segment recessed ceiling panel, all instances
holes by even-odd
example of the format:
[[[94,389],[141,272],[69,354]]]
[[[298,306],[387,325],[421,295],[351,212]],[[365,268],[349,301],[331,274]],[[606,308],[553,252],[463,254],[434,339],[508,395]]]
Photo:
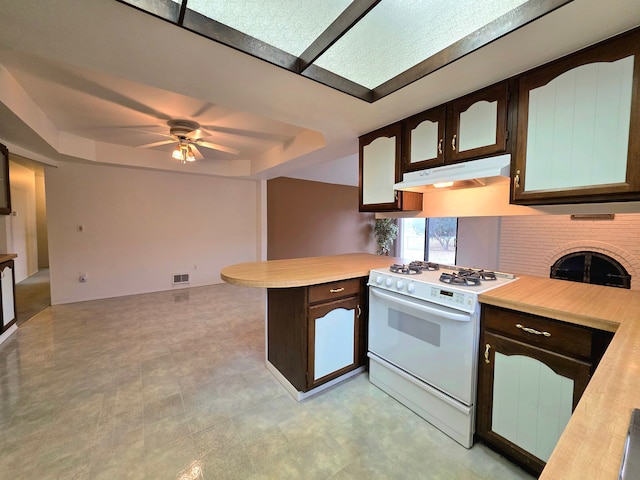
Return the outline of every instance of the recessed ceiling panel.
[[[305,50],[352,2],[348,0],[329,0],[301,2],[296,0],[221,0],[217,1],[205,0],[189,0],[187,5],[189,9],[280,49],[295,56],[300,56]]]
[[[315,61],[316,65],[368,88],[373,89],[413,66],[437,53],[526,2],[526,0],[458,0],[454,2],[445,2],[441,0],[383,0],[328,50]]]

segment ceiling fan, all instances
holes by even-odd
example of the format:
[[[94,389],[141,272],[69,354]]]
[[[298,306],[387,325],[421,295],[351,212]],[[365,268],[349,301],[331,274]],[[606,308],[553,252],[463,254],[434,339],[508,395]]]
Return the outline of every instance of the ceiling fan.
[[[181,119],[172,119],[166,122],[170,128],[169,135],[162,135],[170,138],[166,140],[143,145],[140,148],[152,148],[173,143],[178,143],[172,153],[172,159],[180,160],[182,164],[204,158],[197,147],[202,147],[237,155],[240,150],[206,141],[202,138],[202,132],[206,132],[197,121]]]

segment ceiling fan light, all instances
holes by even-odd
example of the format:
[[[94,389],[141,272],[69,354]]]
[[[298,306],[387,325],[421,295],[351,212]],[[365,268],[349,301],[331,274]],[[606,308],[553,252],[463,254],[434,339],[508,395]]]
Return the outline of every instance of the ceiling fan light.
[[[182,148],[181,150],[180,146],[176,146],[172,153],[172,158],[176,159],[177,160],[181,160],[183,159]]]
[[[188,146],[185,158],[186,161],[191,162],[195,161],[196,159],[196,158],[190,146]]]

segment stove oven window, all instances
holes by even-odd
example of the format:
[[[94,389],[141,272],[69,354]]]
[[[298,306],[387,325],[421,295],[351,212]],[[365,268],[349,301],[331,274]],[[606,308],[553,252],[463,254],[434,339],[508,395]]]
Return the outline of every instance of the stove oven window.
[[[398,251],[397,255],[403,258],[415,260],[422,260],[436,263],[452,265],[456,265],[457,241],[457,229],[458,219],[454,217],[446,218],[406,218],[399,221]]]

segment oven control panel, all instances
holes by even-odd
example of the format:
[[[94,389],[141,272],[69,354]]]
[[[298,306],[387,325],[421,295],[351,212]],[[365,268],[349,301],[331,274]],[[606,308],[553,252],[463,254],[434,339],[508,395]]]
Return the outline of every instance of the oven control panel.
[[[463,307],[468,307],[472,306],[474,299],[473,299],[461,292],[456,292],[438,287],[432,286],[430,292],[430,299],[441,300],[437,303],[443,302],[450,305],[455,305]]]
[[[477,293],[436,283],[426,282],[421,278],[397,275],[396,274],[372,270],[369,279],[369,286],[380,288],[380,289],[404,295],[420,300],[434,303],[456,309],[462,311],[472,313],[477,309]]]

